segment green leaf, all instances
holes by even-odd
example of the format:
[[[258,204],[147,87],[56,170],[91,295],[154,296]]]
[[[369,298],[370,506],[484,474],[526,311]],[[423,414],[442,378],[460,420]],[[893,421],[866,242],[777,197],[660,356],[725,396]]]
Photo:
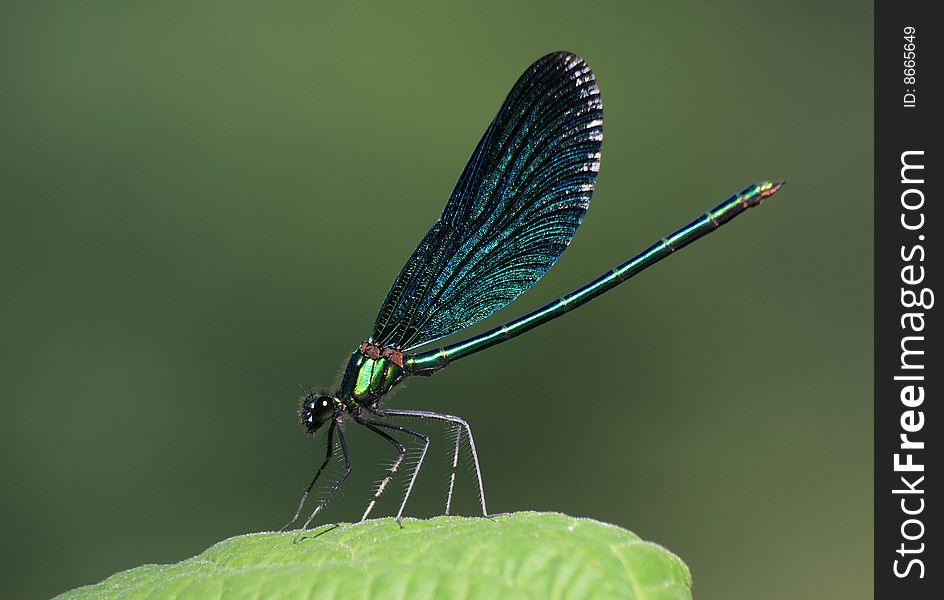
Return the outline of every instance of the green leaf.
[[[173,565],[148,565],[121,572],[97,584],[72,590],[59,599],[140,598],[215,599],[305,598],[314,599],[366,598],[486,598],[548,599],[553,598],[625,598],[655,600],[691,598],[691,576],[685,564],[667,550],[618,527],[591,520],[554,513],[523,512],[487,518],[439,517],[428,520],[404,519],[402,530],[394,519],[380,519],[357,524],[326,525],[307,533],[295,543],[295,532],[249,534],[224,540],[197,556]]]

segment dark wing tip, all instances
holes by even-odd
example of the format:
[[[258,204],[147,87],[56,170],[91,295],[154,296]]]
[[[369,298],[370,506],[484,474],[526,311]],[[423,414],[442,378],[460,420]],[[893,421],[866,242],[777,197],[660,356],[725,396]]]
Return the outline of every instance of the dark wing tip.
[[[539,70],[562,68],[566,71],[575,73],[575,78],[580,77],[583,82],[593,82],[595,87],[595,77],[585,60],[575,53],[563,50],[559,50],[545,55],[534,62],[528,70]]]
[[[585,60],[575,53],[565,50],[559,50],[547,54],[536,60],[522,76],[522,80],[541,72],[561,70],[568,74],[568,78],[579,91],[579,95],[588,109],[596,113],[596,118],[583,124],[582,129],[589,132],[596,141],[602,143],[602,137],[603,107],[601,95],[593,72]],[[599,153],[597,153],[591,170],[598,171],[599,167]]]
[[[581,63],[586,64],[584,60],[577,54],[566,50],[559,50],[549,53],[540,58],[537,62],[548,60],[560,62],[566,62],[574,64]]]

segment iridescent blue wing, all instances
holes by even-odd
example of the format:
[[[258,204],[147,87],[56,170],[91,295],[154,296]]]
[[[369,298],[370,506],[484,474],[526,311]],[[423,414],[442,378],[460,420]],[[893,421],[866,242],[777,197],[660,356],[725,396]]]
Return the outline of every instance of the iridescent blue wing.
[[[566,52],[556,52],[540,58],[521,75],[474,151],[439,218],[414,251],[392,285],[376,319],[371,341],[383,347],[392,346],[405,351],[451,334],[482,320],[514,300],[542,277],[563,253],[579,226],[588,207],[598,171],[602,141],[602,103],[593,73],[580,57]]]

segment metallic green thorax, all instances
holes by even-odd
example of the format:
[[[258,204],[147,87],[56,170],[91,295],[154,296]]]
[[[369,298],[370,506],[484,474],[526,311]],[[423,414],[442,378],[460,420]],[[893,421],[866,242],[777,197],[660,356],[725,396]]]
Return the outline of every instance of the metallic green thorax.
[[[385,394],[404,377],[404,370],[388,358],[382,356],[375,359],[364,355],[360,350],[355,350],[352,354],[344,373],[337,395],[346,402],[353,401],[360,403],[371,404]]]

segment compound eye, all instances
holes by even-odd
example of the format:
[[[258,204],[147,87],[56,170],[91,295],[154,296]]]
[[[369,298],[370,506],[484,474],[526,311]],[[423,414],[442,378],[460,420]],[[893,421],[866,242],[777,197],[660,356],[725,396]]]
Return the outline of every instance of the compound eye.
[[[309,409],[311,414],[316,422],[321,423],[328,421],[332,416],[334,412],[334,401],[332,397],[323,395],[319,395],[311,399]]]

